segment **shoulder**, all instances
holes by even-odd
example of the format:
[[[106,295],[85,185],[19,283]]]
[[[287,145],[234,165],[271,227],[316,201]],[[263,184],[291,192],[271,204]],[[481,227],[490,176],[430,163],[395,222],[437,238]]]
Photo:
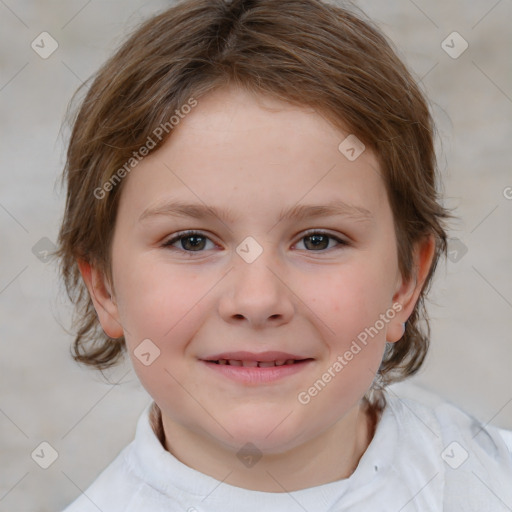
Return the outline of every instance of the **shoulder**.
[[[146,510],[153,512],[182,510],[178,503],[179,493],[172,485],[171,480],[177,476],[176,465],[172,464],[173,458],[163,447],[152,422],[152,414],[154,401],[145,408],[137,422],[135,437],[101,473],[91,485],[74,501],[62,512],[132,512],[139,512]]]
[[[426,427],[431,427],[433,437],[439,437],[442,443],[451,442],[460,442],[461,447],[483,458],[489,458],[503,463],[512,467],[512,430],[502,429],[481,421],[452,403],[433,393],[417,388],[410,388],[404,395],[402,386],[398,392],[393,392],[387,396],[387,401],[399,420],[416,423],[420,422]]]
[[[105,468],[88,488],[62,512],[97,512],[101,510],[105,512],[125,512],[144,483],[131,471],[128,463],[130,452],[133,446],[133,441],[122,450],[112,462]]]
[[[147,477],[148,469],[152,465],[159,442],[152,430],[150,422],[150,414],[152,403],[144,409],[137,422],[135,438],[129,443],[99,475],[87,489],[81,493],[79,497],[66,508],[63,512],[109,512],[126,512],[135,511],[139,512],[140,498],[148,489]]]
[[[442,480],[444,510],[472,511],[479,510],[479,512],[505,510],[512,505],[512,431],[485,424],[463,410],[434,394],[413,388],[413,392],[407,391],[404,396],[400,391],[390,390],[386,397],[387,405],[396,419],[405,441],[404,450],[408,449],[423,457],[432,459],[437,472],[435,477]]]
[[[508,449],[512,457],[512,430],[500,429],[499,427],[497,430],[507,446]]]

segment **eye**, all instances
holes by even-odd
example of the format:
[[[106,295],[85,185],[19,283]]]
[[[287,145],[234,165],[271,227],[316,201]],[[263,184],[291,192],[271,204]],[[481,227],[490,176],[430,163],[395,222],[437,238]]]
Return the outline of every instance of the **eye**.
[[[196,231],[188,231],[179,233],[175,236],[169,240],[163,243],[163,247],[167,247],[176,250],[183,250],[186,252],[201,252],[205,247],[207,241],[209,241],[213,244],[209,238],[205,236],[200,232]],[[172,247],[179,242],[181,247]]]
[[[348,242],[326,232],[321,231],[317,231],[311,230],[301,237],[301,241],[303,240],[307,241],[304,244],[307,249],[312,249],[313,252],[318,252],[329,248],[330,240],[337,241],[338,245],[345,246],[349,246]]]
[[[208,241],[213,245],[212,241],[201,232],[191,230],[178,233],[173,237],[162,244],[162,246],[174,250],[187,252],[185,253],[201,252],[205,249]],[[305,240],[305,246],[308,252],[323,252],[330,247],[330,241],[335,241],[338,245],[347,246],[350,244],[340,238],[326,232],[311,230],[301,237],[301,241]],[[177,242],[181,245],[176,247]]]

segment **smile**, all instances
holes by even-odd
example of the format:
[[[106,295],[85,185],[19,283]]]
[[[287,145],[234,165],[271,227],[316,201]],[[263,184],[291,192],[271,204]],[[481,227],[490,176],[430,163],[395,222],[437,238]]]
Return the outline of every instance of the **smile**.
[[[291,359],[285,360],[263,361],[222,359],[218,360],[204,360],[200,361],[211,371],[223,379],[228,379],[247,386],[253,386],[271,384],[304,371],[309,365],[313,363],[314,359],[309,358],[299,360]]]
[[[255,367],[264,368],[277,366],[290,365],[295,364],[304,360],[285,359],[270,361],[241,360],[229,359],[231,360],[223,359],[213,361],[207,361],[215,364],[224,365],[250,367]]]

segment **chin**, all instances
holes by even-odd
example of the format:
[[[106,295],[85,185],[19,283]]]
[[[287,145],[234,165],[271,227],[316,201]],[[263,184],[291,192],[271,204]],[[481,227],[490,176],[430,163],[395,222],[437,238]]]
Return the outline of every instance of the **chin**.
[[[224,430],[222,436],[225,443],[229,445],[231,449],[238,451],[248,443],[254,445],[258,450],[267,454],[284,452],[292,448],[296,445],[301,434],[291,422],[287,426],[286,424],[289,419],[282,422],[286,415],[282,415],[282,417],[272,418],[260,418],[259,421],[252,422],[247,420],[247,418],[238,418],[222,423],[231,435],[230,437]]]

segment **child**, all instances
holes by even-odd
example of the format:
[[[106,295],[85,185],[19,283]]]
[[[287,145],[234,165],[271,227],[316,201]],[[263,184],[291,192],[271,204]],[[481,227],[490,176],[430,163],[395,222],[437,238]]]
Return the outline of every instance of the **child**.
[[[114,365],[126,351],[142,384],[154,400],[139,419],[135,439],[65,512],[218,511],[512,511],[512,432],[481,424],[447,402],[432,407],[399,398],[385,388],[415,373],[423,363],[429,341],[424,299],[438,261],[446,252],[445,222],[450,215],[439,203],[431,116],[422,93],[381,32],[360,16],[319,0],[188,0],[147,21],[100,70],[81,105],[70,140],[66,166],[67,202],[58,244],[63,276],[78,312],[74,359],[102,370]]]

